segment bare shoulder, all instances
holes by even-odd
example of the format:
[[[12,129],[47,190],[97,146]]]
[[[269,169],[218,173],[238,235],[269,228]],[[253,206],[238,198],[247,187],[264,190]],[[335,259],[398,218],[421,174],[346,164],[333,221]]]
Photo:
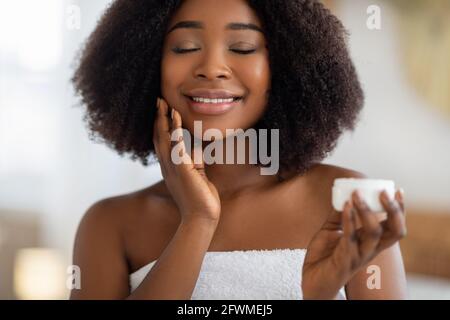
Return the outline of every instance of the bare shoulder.
[[[127,296],[129,292],[128,283],[128,277],[133,265],[130,256],[129,247],[137,247],[133,242],[130,246],[129,235],[135,231],[141,234],[154,236],[152,230],[158,228],[158,219],[152,218],[158,214],[158,201],[163,202],[164,193],[160,182],[148,188],[127,194],[111,197],[98,201],[89,207],[80,222],[75,237],[73,255],[73,264],[78,266],[82,270],[81,285],[82,290],[72,290],[71,299],[89,299],[94,298],[121,299]],[[141,243],[153,243],[145,240]]]
[[[340,178],[368,178],[364,173],[351,169],[333,165],[320,163],[313,166],[305,175],[296,177],[295,179],[299,189],[301,188],[302,192],[306,193],[311,211],[315,212],[320,221],[324,222],[333,211],[332,202],[332,187],[335,179]]]
[[[316,165],[316,166],[312,168],[312,174],[316,174],[322,178],[329,178],[333,179],[340,178],[366,178],[367,176],[363,173],[359,171],[352,169],[334,165],[321,163]]]
[[[168,237],[178,224],[179,218],[174,204],[165,186],[163,180],[144,189],[125,194],[102,199],[90,206],[82,218],[79,224],[75,241],[75,248],[80,247],[87,248],[82,244],[91,243],[107,246],[126,258],[129,268],[133,269],[136,262],[136,257],[141,257],[143,254],[140,249],[145,242],[147,244],[146,249],[150,256],[156,255],[160,250],[161,245],[165,243]],[[155,246],[154,250],[150,246]]]
[[[338,166],[328,164],[318,163],[310,168],[305,174],[301,175],[293,175],[292,179],[296,185],[301,186],[307,186],[321,193],[325,191],[332,191],[328,189],[330,189],[333,184],[335,179],[340,178],[368,178],[365,174],[356,170]]]
[[[330,192],[335,179],[340,178],[367,178],[366,174],[356,170],[348,168],[327,164],[320,163],[314,166],[305,174],[305,178],[308,182],[308,183],[316,188],[322,189],[323,191],[327,190]]]
[[[80,224],[92,224],[99,227],[119,230],[126,223],[140,217],[149,217],[158,213],[157,207],[171,200],[164,187],[164,182],[160,181],[144,189],[121,195],[114,196],[99,200],[89,207],[81,220]]]

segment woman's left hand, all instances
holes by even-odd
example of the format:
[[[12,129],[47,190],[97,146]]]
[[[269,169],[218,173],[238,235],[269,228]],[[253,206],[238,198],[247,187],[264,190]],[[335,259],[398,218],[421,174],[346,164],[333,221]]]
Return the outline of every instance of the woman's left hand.
[[[387,219],[381,222],[374,212],[372,212],[355,190],[352,195],[352,200],[346,202],[343,212],[334,211],[329,218],[309,244],[302,271],[302,290],[304,299],[334,299],[340,290],[352,277],[358,271],[367,264],[382,251],[406,236],[405,210],[403,194],[399,189],[395,195],[395,199],[390,200],[386,192],[380,193],[380,200],[387,214]],[[357,229],[356,213],[361,223],[361,228]]]

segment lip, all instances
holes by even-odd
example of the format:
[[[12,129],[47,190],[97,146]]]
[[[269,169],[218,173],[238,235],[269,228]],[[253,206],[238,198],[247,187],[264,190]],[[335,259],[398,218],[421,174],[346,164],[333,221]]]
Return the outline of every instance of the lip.
[[[198,89],[194,89],[186,92],[185,96],[191,109],[195,112],[200,114],[209,115],[221,115],[229,111],[241,103],[244,95],[236,94],[228,90],[216,89]],[[191,97],[199,97],[211,99],[221,99],[240,98],[232,102],[224,103],[207,103],[197,102],[191,99]]]
[[[243,95],[244,94],[240,94],[234,93],[228,90],[220,89],[212,89],[199,88],[188,91],[184,94],[190,97],[199,97],[213,99],[225,99],[229,98],[242,97]]]

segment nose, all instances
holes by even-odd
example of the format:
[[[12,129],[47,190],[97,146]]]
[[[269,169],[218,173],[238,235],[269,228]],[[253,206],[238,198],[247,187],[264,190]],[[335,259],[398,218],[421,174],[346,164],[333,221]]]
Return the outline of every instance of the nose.
[[[217,50],[210,50],[203,55],[202,60],[196,68],[194,74],[195,78],[199,79],[210,80],[222,79],[223,80],[230,79],[232,73],[226,62],[225,57]]]

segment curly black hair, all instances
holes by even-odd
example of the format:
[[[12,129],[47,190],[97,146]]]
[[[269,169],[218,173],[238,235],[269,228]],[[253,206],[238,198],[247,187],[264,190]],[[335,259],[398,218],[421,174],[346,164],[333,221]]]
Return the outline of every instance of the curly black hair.
[[[340,136],[346,130],[353,130],[364,101],[364,95],[347,47],[347,32],[340,21],[317,0],[248,0],[248,4],[254,9],[262,22],[268,46],[271,75],[271,89],[265,114],[253,128],[258,129],[279,129],[280,141],[279,152],[280,172],[293,170],[299,174],[305,173],[314,163],[322,161],[335,147]],[[150,158],[156,159],[152,137],[156,98],[160,95],[160,69],[164,36],[170,18],[181,4],[182,0],[115,0],[106,11],[82,48],[72,81],[77,94],[81,97],[80,104],[86,107],[84,121],[88,124],[91,138],[101,140],[121,154],[128,153],[133,160],[139,160],[147,167]]]

